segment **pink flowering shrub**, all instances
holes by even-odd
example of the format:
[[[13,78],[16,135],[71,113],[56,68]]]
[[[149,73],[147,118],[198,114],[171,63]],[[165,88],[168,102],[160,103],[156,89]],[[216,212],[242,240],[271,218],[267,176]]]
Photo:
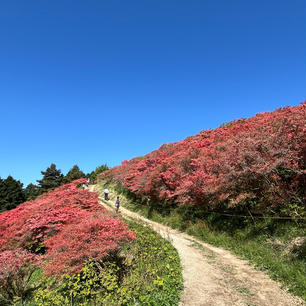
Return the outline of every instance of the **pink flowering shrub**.
[[[4,282],[7,277],[11,278],[25,265],[29,264],[42,266],[48,275],[60,275],[64,273],[80,272],[86,260],[90,259],[99,260],[111,252],[119,251],[124,242],[134,240],[134,235],[128,229],[124,222],[113,218],[99,203],[97,194],[78,188],[82,184],[86,184],[86,179],[79,179],[47,193],[35,200],[23,203],[14,209],[0,214],[0,260],[0,264],[7,266],[7,270],[0,267],[0,276]]]
[[[55,275],[68,268],[69,273],[79,272],[83,266],[84,262],[88,259],[99,260],[109,253],[120,249],[121,245],[125,242],[135,239],[134,233],[130,232],[124,222],[106,215],[101,214],[88,216],[80,221],[76,226],[73,224],[69,225],[52,237],[48,239],[45,243],[48,250],[47,256],[48,260],[45,270],[49,275]]]
[[[36,255],[32,254],[25,250],[18,249],[16,250],[11,250],[0,252],[0,302],[6,304],[11,302],[17,297],[24,299],[27,293],[28,286],[30,278],[32,274],[36,269],[34,265],[36,260]]]
[[[220,209],[238,208],[242,209],[248,205],[253,212],[258,212],[280,210],[292,204],[300,206],[305,206],[306,130],[306,101],[298,106],[281,108],[271,112],[261,113],[249,119],[241,119],[233,121],[213,130],[202,131],[197,135],[176,143],[167,144],[141,158],[135,158],[129,161],[124,161],[121,165],[103,173],[100,177],[111,180],[122,185],[138,196],[146,196],[155,201],[166,203],[187,204]]]
[[[14,279],[20,272],[23,268],[24,266],[33,264],[35,261],[35,255],[30,253],[29,252],[25,250],[18,249],[16,250],[12,250],[4,251],[0,253],[0,285],[5,287],[7,283],[10,279]]]

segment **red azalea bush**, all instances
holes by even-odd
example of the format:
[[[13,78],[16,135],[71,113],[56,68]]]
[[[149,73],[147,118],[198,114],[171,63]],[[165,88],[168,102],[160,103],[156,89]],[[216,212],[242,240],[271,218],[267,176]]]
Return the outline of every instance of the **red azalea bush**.
[[[124,222],[121,221],[102,214],[103,215],[94,215],[88,216],[80,221],[76,226],[73,224],[67,226],[61,231],[49,239],[45,243],[48,250],[48,254],[47,256],[49,260],[45,270],[50,275],[54,275],[63,270],[68,269],[69,273],[78,272],[80,271],[86,259],[90,258],[94,260],[98,260],[113,251],[118,250],[124,242],[133,240],[135,237],[132,232],[128,231],[127,227]]]
[[[0,253],[0,283],[1,287],[5,287],[9,281],[15,279],[20,274],[22,269],[26,266],[34,264],[37,257],[26,250],[18,249],[16,250],[10,250],[4,251]]]
[[[16,260],[21,263],[31,258],[31,264],[35,265],[42,264],[47,274],[52,275],[59,275],[65,271],[69,273],[79,272],[87,259],[100,259],[110,252],[119,250],[124,242],[134,239],[133,233],[129,231],[125,223],[112,217],[99,203],[97,194],[78,188],[82,184],[86,184],[86,179],[79,179],[47,193],[35,200],[23,203],[14,209],[0,214],[0,258],[8,258],[8,254],[17,254]],[[18,271],[18,265],[11,261],[12,266]]]
[[[137,195],[150,197],[153,201],[197,205],[203,207],[212,206],[217,209],[241,208],[249,206],[254,212],[270,211],[276,209],[281,209],[291,204],[305,206],[306,114],[306,101],[298,106],[281,108],[273,112],[260,113],[251,118],[232,121],[216,129],[203,131],[197,135],[176,143],[165,145],[143,157],[125,161],[119,166],[102,174],[102,178],[109,179],[124,186]]]
[[[0,302],[5,302],[5,305],[10,305],[14,298],[19,297],[23,299],[27,292],[27,288],[29,283],[29,279],[36,268],[35,266],[36,256],[25,250],[19,249],[14,250],[9,250],[0,252]]]

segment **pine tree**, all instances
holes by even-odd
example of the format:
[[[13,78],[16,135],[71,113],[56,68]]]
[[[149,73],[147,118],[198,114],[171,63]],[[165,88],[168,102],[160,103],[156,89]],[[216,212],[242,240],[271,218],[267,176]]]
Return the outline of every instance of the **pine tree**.
[[[85,177],[85,176],[84,172],[80,170],[80,168],[76,165],[74,165],[69,171],[66,175],[64,179],[65,183],[68,183],[74,180]]]
[[[31,183],[27,185],[27,186],[24,190],[24,194],[27,201],[34,200],[41,192],[39,186],[35,185]]]
[[[64,178],[63,174],[62,174],[60,169],[56,169],[56,165],[52,163],[46,170],[47,171],[41,171],[42,176],[44,177],[40,180],[36,180],[39,184],[41,191],[41,193],[46,192],[49,190],[55,189],[56,188],[63,184],[64,182],[63,178]]]
[[[25,197],[23,191],[23,184],[19,181],[15,180],[12,176],[9,176],[5,179],[0,179],[0,211],[9,210],[14,208],[21,203],[25,201]]]

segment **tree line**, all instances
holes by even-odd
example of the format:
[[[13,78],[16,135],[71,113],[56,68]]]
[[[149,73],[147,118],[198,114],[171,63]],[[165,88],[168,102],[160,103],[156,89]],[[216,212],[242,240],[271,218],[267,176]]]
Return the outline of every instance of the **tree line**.
[[[65,176],[59,168],[58,170],[56,166],[53,162],[45,171],[41,171],[42,179],[36,181],[39,184],[34,184],[30,183],[24,189],[22,183],[14,178],[10,175],[5,179],[0,178],[0,212],[3,211],[12,209],[16,207],[21,203],[28,201],[33,200],[40,195],[50,190],[52,190],[64,184],[66,184],[74,180],[81,178],[88,178],[92,182],[96,180],[98,174],[110,168],[105,164],[98,167],[93,171],[86,174],[76,165],[71,168]]]

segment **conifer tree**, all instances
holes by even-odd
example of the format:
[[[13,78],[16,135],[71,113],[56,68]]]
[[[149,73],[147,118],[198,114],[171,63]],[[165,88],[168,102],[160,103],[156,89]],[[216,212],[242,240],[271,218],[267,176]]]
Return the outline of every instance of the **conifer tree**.
[[[28,184],[26,188],[24,190],[24,194],[27,201],[33,200],[40,194],[40,190],[39,186],[35,185],[31,183],[29,184]]]
[[[58,187],[64,183],[63,179],[64,177],[60,169],[56,169],[56,165],[52,163],[46,170],[47,171],[41,171],[41,173],[43,176],[44,177],[40,180],[37,180],[41,189],[41,193],[46,192],[49,190],[51,190]]]
[[[64,179],[65,183],[68,183],[74,180],[85,177],[85,176],[84,172],[80,170],[80,168],[76,165],[74,165],[69,171],[66,175]]]
[[[23,184],[19,181],[15,180],[12,176],[9,176],[5,179],[0,179],[0,211],[9,210],[14,208],[21,203],[25,201],[25,197],[23,191]]]

